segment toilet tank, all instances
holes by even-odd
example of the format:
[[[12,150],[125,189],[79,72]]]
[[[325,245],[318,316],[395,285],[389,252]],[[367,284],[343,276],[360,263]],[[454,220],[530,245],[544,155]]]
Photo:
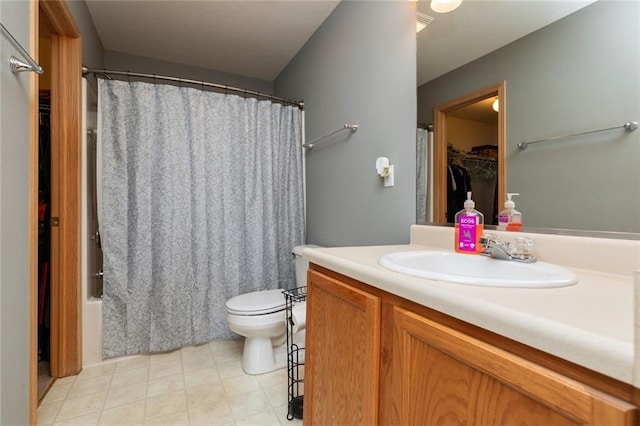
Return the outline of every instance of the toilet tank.
[[[294,256],[295,265],[296,287],[301,287],[306,286],[307,282],[307,272],[309,263],[302,258],[302,252],[304,248],[321,247],[316,245],[300,245],[293,248],[292,252]]]

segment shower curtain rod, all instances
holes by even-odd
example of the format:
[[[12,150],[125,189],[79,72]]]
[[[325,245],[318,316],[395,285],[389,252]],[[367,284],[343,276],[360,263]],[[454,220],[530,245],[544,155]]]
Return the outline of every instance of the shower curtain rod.
[[[120,71],[101,69],[91,69],[86,67],[82,67],[82,72],[83,76],[87,74],[93,74],[97,77],[101,75],[110,80],[110,75],[116,75],[130,77],[146,78],[150,79],[170,81],[185,84],[217,88],[218,89],[251,95],[260,98],[265,98],[304,109],[304,101],[296,101],[260,92],[221,84],[181,78],[177,77],[165,76],[153,74],[141,73],[126,71]]]

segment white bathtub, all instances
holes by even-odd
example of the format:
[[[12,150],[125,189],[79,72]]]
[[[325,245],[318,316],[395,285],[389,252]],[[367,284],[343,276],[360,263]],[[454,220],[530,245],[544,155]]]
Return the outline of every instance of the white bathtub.
[[[104,362],[101,355],[102,349],[102,299],[93,296],[91,287],[94,283],[95,275],[102,265],[96,265],[95,244],[94,226],[92,198],[95,194],[96,186],[90,170],[94,146],[94,141],[89,135],[89,131],[95,131],[97,124],[97,97],[85,78],[82,78],[82,109],[83,113],[82,126],[81,174],[82,212],[81,228],[82,242],[81,252],[82,320],[82,365],[84,367]]]

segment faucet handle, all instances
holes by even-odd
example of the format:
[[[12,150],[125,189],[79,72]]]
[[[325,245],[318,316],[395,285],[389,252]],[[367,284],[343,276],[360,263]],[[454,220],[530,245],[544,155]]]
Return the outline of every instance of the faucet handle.
[[[533,240],[529,238],[525,237],[518,237],[514,239],[514,249],[516,254],[520,256],[531,257],[534,255],[534,248],[535,244]]]

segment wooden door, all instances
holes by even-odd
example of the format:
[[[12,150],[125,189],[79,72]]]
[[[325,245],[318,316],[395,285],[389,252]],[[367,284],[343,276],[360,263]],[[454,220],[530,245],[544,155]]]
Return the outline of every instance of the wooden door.
[[[396,307],[393,316],[394,326],[393,353],[398,361],[393,363],[396,369],[392,374],[401,384],[395,387],[401,392],[398,410],[402,425],[517,425],[631,425],[637,423],[637,411],[635,407],[493,346],[404,309]]]
[[[304,415],[304,425],[377,425],[380,327],[380,298],[348,285],[316,271],[309,271],[307,302],[306,366],[305,374]]]

